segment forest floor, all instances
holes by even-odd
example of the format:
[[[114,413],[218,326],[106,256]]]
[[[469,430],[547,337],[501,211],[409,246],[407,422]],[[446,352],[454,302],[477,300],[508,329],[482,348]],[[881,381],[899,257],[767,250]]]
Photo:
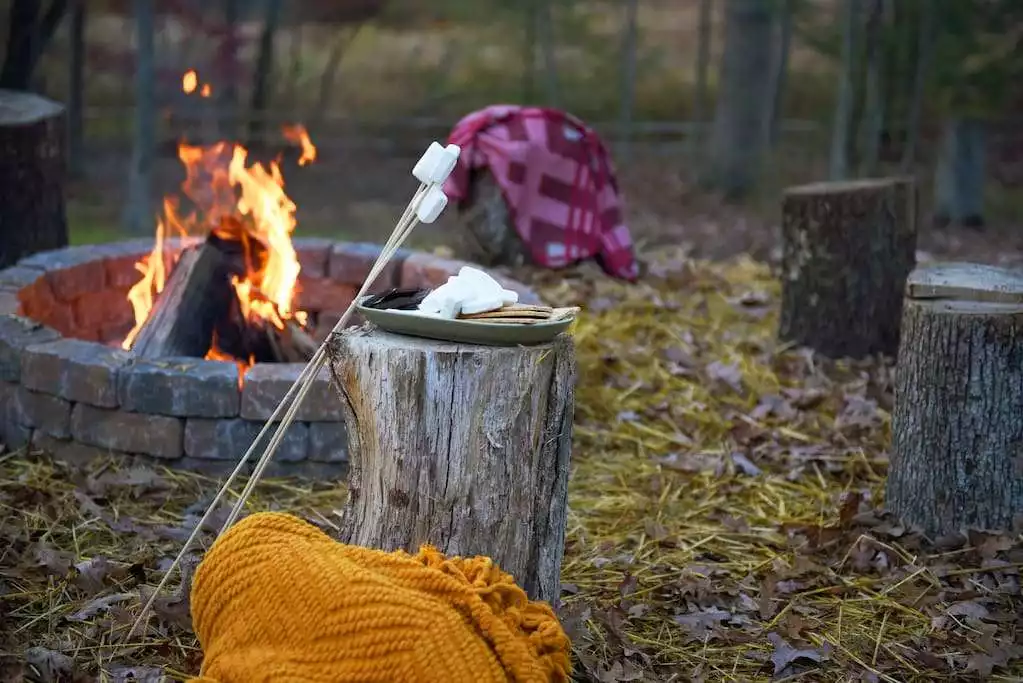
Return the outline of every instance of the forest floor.
[[[1023,673],[1020,582],[1023,548],[1019,537],[990,535],[929,539],[882,512],[892,404],[892,365],[884,360],[836,364],[774,341],[779,286],[767,265],[742,254],[718,262],[690,259],[682,246],[644,249],[648,275],[636,286],[611,281],[590,267],[524,274],[552,304],[582,304],[586,309],[575,330],[579,368],[561,618],[574,643],[576,677],[599,682],[800,680],[849,681],[1019,680]],[[219,482],[185,473],[109,462],[84,470],[52,462],[45,455],[15,451],[0,455],[0,536],[7,542],[0,554],[0,681],[159,680],[160,674],[177,678],[196,673],[202,656],[191,630],[186,583],[160,599],[144,645],[124,649],[118,644],[138,609],[138,597],[156,584]],[[286,509],[331,532],[345,494],[338,483],[262,482],[252,509]],[[750,229],[729,233],[718,225],[707,244],[748,238],[742,249],[771,251],[773,240]],[[936,246],[954,250],[958,243],[947,239]]]

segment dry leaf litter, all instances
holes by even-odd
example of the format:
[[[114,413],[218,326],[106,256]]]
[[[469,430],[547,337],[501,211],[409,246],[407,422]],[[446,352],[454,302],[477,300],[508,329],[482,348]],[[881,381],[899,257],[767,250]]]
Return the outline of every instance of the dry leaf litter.
[[[766,267],[745,259],[718,265],[691,261],[669,249],[655,255],[642,285],[611,282],[588,267],[530,276],[551,305],[585,307],[575,326],[579,369],[569,520],[560,613],[574,644],[578,681],[849,681],[1020,680],[1023,675],[1023,601],[1020,590],[1023,545],[1018,537],[986,535],[930,539],[881,512],[892,402],[892,367],[885,362],[833,363],[774,342],[778,285]],[[0,681],[154,681],[179,679],[198,670],[201,654],[191,633],[187,598],[188,576],[157,601],[146,644],[126,649],[118,644],[139,607],[138,595],[156,582],[218,486],[216,479],[111,461],[78,468],[52,462],[44,455],[14,451],[0,457]],[[289,510],[330,531],[345,496],[340,487],[280,480],[261,483],[250,509]],[[222,520],[213,519],[205,541],[209,542]]]

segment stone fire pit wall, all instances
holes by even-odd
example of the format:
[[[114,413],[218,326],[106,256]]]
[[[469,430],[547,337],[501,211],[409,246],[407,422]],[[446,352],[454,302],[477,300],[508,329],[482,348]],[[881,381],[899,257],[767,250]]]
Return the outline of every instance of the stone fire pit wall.
[[[140,278],[134,264],[153,247],[150,239],[102,245],[75,247],[32,255],[0,273],[0,436],[9,448],[33,447],[66,461],[81,462],[112,454],[159,461],[173,467],[214,474],[230,472],[303,368],[301,364],[256,363],[241,379],[236,363],[189,358],[137,360],[118,346],[134,321],[126,292]],[[310,314],[318,341],[324,338],[353,298],[380,250],[378,245],[343,243],[320,239],[296,239],[295,245],[301,265],[299,307]],[[348,453],[339,400],[323,369],[276,454],[271,476],[341,477],[347,469]],[[442,283],[465,263],[416,252],[400,252],[374,284],[371,292],[395,287],[433,287]],[[518,291],[523,301],[537,301],[536,294],[520,283],[499,277],[505,287]],[[169,258],[186,245],[171,239],[166,246]]]

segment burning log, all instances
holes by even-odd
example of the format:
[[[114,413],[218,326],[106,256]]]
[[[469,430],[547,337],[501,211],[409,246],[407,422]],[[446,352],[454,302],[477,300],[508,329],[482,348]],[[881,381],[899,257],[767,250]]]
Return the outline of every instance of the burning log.
[[[202,245],[184,250],[132,347],[135,356],[146,358],[185,357],[205,357],[212,350],[217,358],[232,357],[242,361],[263,362],[307,362],[315,353],[317,345],[295,320],[287,319],[282,330],[267,320],[246,315],[231,280],[252,266],[245,262],[247,252],[238,240],[220,231],[210,235]]]
[[[140,357],[186,356],[252,362],[296,362],[309,360],[318,348],[293,315],[292,304],[299,264],[289,237],[295,226],[295,204],[283,191],[283,180],[277,163],[246,165],[247,149],[226,142],[199,148],[181,143],[178,155],[188,172],[181,188],[195,210],[194,215],[178,215],[176,200],[164,201],[165,218],[158,223],[156,245],[148,257],[137,265],[144,275],[128,293],[137,324],[121,344]],[[203,246],[184,253],[167,281],[161,258],[164,233],[171,228],[192,234],[209,231]],[[302,147],[301,164],[315,160],[316,150],[303,127],[288,127],[287,136]],[[185,91],[194,90],[198,82],[194,73],[189,71],[184,82]]]
[[[279,329],[273,326],[267,325],[267,336],[273,349],[276,361],[288,363],[305,363],[312,359],[319,346],[311,336],[294,320],[287,320],[283,329]]]
[[[234,296],[224,255],[212,238],[201,245],[183,251],[169,278],[163,291],[157,299],[145,323],[139,331],[131,350],[134,355],[141,358],[190,357],[204,357],[210,349],[214,331],[227,315]]]

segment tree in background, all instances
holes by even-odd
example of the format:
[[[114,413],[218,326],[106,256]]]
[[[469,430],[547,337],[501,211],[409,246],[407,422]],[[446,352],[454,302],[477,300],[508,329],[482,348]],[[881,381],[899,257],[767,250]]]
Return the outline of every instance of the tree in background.
[[[0,88],[16,90],[29,90],[33,75],[45,48],[60,24],[68,8],[68,0],[53,0],[40,16],[40,11],[45,4],[39,0],[12,0],[9,12],[9,30],[5,57],[0,76]]]
[[[265,125],[263,120],[270,94],[270,82],[274,69],[274,48],[276,32],[280,24],[283,0],[265,0],[263,22],[256,65],[253,71],[253,78],[248,136],[251,145],[263,139]]]
[[[128,231],[135,234],[146,234],[152,231],[153,218],[151,209],[152,193],[152,171],[156,145],[155,66],[155,23],[154,0],[134,0],[136,32],[135,117],[132,158],[128,181],[128,195],[124,213],[124,222]]]
[[[751,190],[757,176],[761,154],[764,147],[770,113],[771,81],[773,22],[772,4],[761,0],[726,0],[724,47],[720,69],[718,93],[710,144],[711,148],[707,161],[709,174],[704,180],[730,198],[739,198]]]
[[[896,163],[903,174],[914,170],[925,120],[939,123],[940,137],[937,144],[923,149],[936,149],[935,210],[939,223],[982,224],[988,133],[991,123],[1004,115],[1023,89],[1023,4],[1015,0],[840,0],[835,14],[820,22],[821,8],[798,1],[797,30],[802,40],[836,62],[838,70],[828,176],[833,180],[883,173],[885,160]]]
[[[1023,86],[1023,4],[1016,0],[938,0],[936,10],[938,23],[932,78],[943,123],[935,186],[936,221],[941,224],[950,222],[979,227],[983,224],[983,200],[985,181],[989,123],[1018,98]]]

